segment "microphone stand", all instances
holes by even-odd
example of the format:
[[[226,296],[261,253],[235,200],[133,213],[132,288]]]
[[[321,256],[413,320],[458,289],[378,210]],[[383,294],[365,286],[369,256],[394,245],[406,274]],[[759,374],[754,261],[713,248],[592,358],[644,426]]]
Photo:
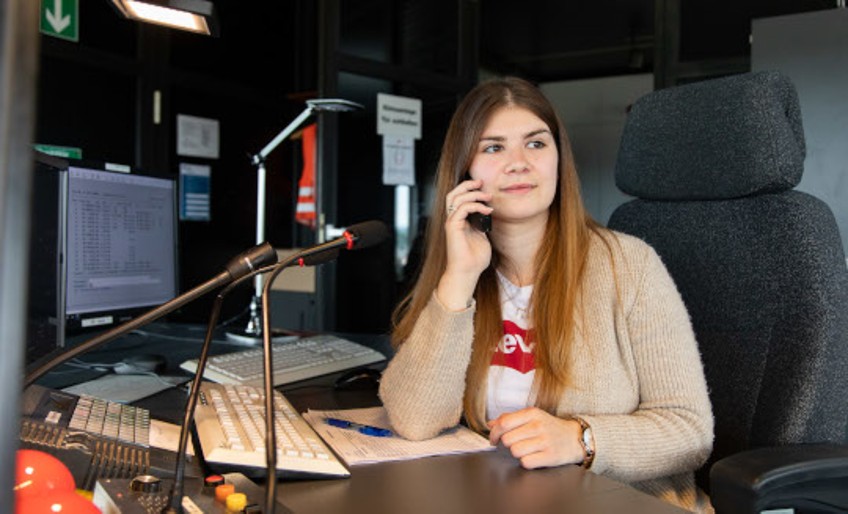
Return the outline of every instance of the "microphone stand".
[[[166,514],[181,514],[184,491],[186,456],[189,428],[193,422],[201,383],[207,362],[215,327],[220,316],[223,301],[229,292],[251,278],[272,271],[275,277],[284,269],[295,263],[302,266],[315,265],[335,259],[338,254],[338,246],[351,246],[351,239],[346,238],[339,241],[332,241],[300,252],[279,263],[261,268],[237,279],[219,291],[213,303],[205,337],[188,397],[177,450],[174,484],[169,496],[168,505],[162,512]],[[266,456],[273,455],[268,464],[268,483],[276,485],[276,444],[275,433],[271,430],[271,440],[267,437],[268,427],[266,423]],[[273,514],[276,505],[273,485],[270,497],[271,507],[266,506],[266,513]],[[265,356],[270,355],[270,348],[264,348]],[[266,399],[266,419],[269,419],[267,410],[268,406]],[[267,399],[269,395],[266,388],[265,393]],[[273,419],[273,408],[270,415]],[[268,447],[274,451],[268,452]],[[269,376],[266,368],[266,377]],[[268,283],[274,282],[272,278]]]
[[[211,310],[204,341],[198,361],[197,370],[189,392],[185,414],[178,445],[174,484],[169,496],[168,507],[161,512],[168,514],[179,514],[183,513],[182,504],[182,499],[184,495],[184,476],[185,472],[187,444],[189,433],[189,428],[193,422],[194,415],[199,394],[200,384],[202,380],[215,327],[219,318],[224,297],[233,289],[254,276],[272,270],[274,265],[262,268],[234,281],[222,289],[216,297]],[[284,266],[289,264],[291,260],[283,262]]]
[[[213,305],[205,338],[190,391],[178,446],[174,485],[170,493],[168,504],[162,513],[171,514],[182,513],[182,499],[184,492],[184,476],[186,453],[189,428],[193,422],[202,377],[204,373],[215,325],[220,315],[221,306],[224,298],[231,290],[250,278],[270,271],[273,275],[266,281],[262,296],[263,310],[263,323],[266,328],[270,326],[269,305],[268,298],[270,286],[281,271],[295,262],[300,266],[315,265],[334,260],[342,248],[353,249],[358,245],[362,248],[378,244],[388,236],[387,228],[381,222],[370,221],[349,227],[340,238],[303,250],[283,261],[239,277],[219,292]],[[266,514],[274,514],[276,505],[276,440],[274,426],[273,393],[273,368],[270,331],[265,330],[263,341],[263,361],[266,420]]]
[[[268,472],[266,483],[265,514],[274,514],[275,510],[276,486],[276,441],[273,399],[273,360],[270,331],[270,317],[269,313],[270,305],[269,297],[272,283],[285,267],[278,264],[266,279],[262,295],[263,353],[264,387],[264,399],[266,415],[266,465]],[[337,248],[344,246],[348,249],[353,249],[357,237],[346,230],[342,237],[316,246],[301,254],[302,257]],[[295,257],[288,259],[292,261]]]

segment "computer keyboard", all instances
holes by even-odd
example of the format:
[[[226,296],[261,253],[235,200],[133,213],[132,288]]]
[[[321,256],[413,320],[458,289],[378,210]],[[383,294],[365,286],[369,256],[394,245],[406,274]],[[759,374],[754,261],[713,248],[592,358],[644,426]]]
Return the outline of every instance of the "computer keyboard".
[[[222,472],[238,470],[249,476],[264,475],[266,466],[264,396],[262,389],[243,385],[217,384],[204,381],[201,385],[201,394],[195,413],[195,423],[204,460],[213,470]],[[277,450],[277,475],[286,478],[325,478],[349,476],[349,471],[324,443],[312,428],[280,392],[275,391],[274,401]]]
[[[290,342],[272,343],[274,371],[273,385],[277,386],[383,361],[385,357],[380,353],[363,345],[329,334],[322,334],[303,338]],[[208,357],[204,378],[223,384],[242,384],[261,388],[263,384],[263,369],[262,348],[257,348]],[[197,360],[192,359],[182,363],[181,368],[191,372],[197,372]]]

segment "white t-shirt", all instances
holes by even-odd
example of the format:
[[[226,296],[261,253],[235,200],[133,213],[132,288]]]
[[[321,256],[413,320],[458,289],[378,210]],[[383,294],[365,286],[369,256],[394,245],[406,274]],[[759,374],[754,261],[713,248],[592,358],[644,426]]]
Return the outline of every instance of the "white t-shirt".
[[[516,411],[531,405],[530,395],[535,373],[533,332],[530,326],[529,303],[533,285],[520,287],[513,284],[498,272],[499,293],[503,318],[504,334],[495,352],[488,374],[487,401],[487,419],[492,420],[505,413]]]

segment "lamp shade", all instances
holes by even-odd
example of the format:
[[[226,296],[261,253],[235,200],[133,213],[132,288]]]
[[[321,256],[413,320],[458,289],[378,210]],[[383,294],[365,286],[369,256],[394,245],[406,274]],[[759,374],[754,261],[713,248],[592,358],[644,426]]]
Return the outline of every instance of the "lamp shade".
[[[206,0],[111,0],[114,7],[126,18],[144,22],[157,24],[177,29],[203,34],[217,36],[218,32],[217,15],[213,3]]]

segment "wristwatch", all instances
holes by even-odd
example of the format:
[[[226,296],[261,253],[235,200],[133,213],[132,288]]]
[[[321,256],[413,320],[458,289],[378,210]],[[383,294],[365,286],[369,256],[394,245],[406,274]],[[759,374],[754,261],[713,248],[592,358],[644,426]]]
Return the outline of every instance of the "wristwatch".
[[[572,418],[581,426],[581,431],[579,441],[582,447],[584,455],[582,466],[587,469],[591,466],[594,459],[595,453],[591,426],[583,419],[576,416]]]

